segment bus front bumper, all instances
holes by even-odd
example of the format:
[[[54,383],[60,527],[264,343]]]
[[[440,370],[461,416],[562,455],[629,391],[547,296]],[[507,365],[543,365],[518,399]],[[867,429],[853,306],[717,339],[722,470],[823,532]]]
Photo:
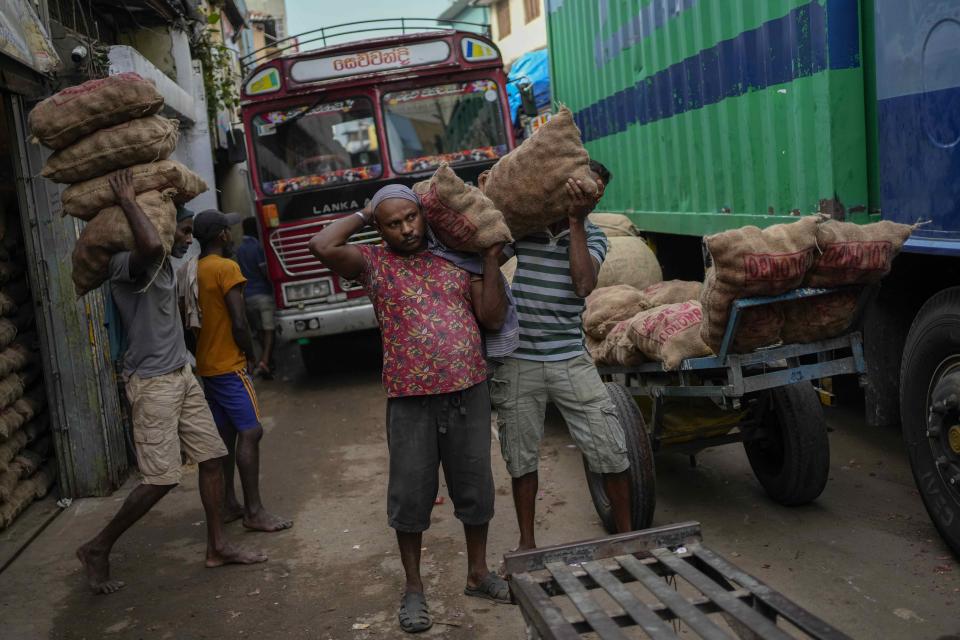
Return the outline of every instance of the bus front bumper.
[[[341,303],[320,305],[298,309],[290,309],[278,310],[275,315],[279,337],[284,342],[308,338],[340,334],[377,328],[378,324],[372,305],[367,297]]]

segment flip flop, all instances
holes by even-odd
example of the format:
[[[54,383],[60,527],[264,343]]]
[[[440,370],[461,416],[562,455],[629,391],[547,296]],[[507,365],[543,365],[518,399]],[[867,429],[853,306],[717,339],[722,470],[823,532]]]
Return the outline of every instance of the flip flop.
[[[484,578],[477,587],[473,587],[467,586],[463,593],[468,596],[481,598],[502,604],[512,604],[512,599],[509,586],[507,582],[492,572],[490,572]]]
[[[398,618],[401,629],[408,633],[418,633],[423,632],[431,628],[433,624],[427,605],[424,594],[415,592],[408,592],[403,595],[398,613]]]

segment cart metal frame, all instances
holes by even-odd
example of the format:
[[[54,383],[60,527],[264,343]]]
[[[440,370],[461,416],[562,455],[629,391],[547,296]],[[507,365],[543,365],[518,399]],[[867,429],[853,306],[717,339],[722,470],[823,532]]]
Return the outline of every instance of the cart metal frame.
[[[623,628],[638,627],[653,640],[678,638],[672,622],[679,621],[706,640],[720,640],[735,637],[754,639],[793,639],[777,622],[784,619],[811,638],[826,640],[843,640],[849,637],[806,610],[702,544],[701,528],[698,522],[686,522],[581,542],[505,554],[504,563],[512,591],[527,624],[530,637],[548,640],[574,640],[592,632],[604,640],[626,639]],[[700,594],[687,597],[668,584],[678,576]],[[556,598],[568,597],[577,613],[565,614]],[[639,583],[646,598],[642,600],[627,587],[631,583]],[[727,623],[728,629],[716,624],[718,612]]]

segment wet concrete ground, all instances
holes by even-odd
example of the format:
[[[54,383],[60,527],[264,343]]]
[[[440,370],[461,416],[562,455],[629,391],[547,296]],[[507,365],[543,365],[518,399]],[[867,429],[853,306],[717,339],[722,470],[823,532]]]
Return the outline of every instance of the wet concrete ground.
[[[112,596],[91,596],[72,552],[111,516],[133,484],[109,498],[74,501],[0,577],[0,638],[126,639],[259,638],[328,639],[402,637],[395,623],[402,576],[393,533],[385,525],[386,447],[384,433],[384,404],[375,353],[358,354],[352,347],[333,355],[329,374],[308,378],[293,349],[282,354],[285,378],[258,384],[265,421],[263,492],[270,508],[296,519],[292,531],[274,534],[245,533],[239,523],[229,525],[230,536],[240,543],[264,549],[271,557],[266,565],[203,569],[204,529],[195,471],[120,541],[113,557],[114,574],[128,583],[127,588]],[[685,455],[658,456],[658,502],[655,524],[697,519],[702,523],[705,543],[855,638],[934,638],[960,632],[960,567],[938,539],[917,494],[896,432],[867,429],[854,409],[830,409],[832,474],[824,495],[812,506],[788,509],[769,502],[753,477],[741,447],[732,445],[703,452],[692,469]],[[426,637],[519,639],[526,636],[518,609],[465,597],[462,533],[449,500],[435,509],[432,529],[425,535],[424,566],[428,595],[436,623]],[[559,423],[550,423],[542,453],[539,543],[552,544],[594,537],[603,534],[586,491],[580,459]],[[498,452],[493,453],[499,498],[489,544],[491,566],[515,544],[517,535],[507,477]]]

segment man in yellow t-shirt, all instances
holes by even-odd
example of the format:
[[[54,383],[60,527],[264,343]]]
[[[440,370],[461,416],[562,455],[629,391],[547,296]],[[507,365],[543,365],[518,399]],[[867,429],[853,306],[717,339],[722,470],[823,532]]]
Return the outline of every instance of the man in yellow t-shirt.
[[[240,214],[224,214],[214,209],[198,213],[194,219],[194,236],[202,246],[197,268],[198,299],[201,315],[201,326],[197,340],[197,374],[203,379],[205,395],[217,426],[229,452],[223,463],[226,489],[225,514],[228,521],[242,518],[246,528],[263,531],[278,531],[292,527],[292,521],[271,514],[263,508],[259,488],[259,444],[263,434],[256,395],[248,373],[254,360],[252,339],[246,316],[243,288],[246,281],[237,263],[229,258],[232,254],[233,242],[229,227],[240,222]],[[238,470],[244,498],[242,507],[237,497],[233,481],[235,465]]]

